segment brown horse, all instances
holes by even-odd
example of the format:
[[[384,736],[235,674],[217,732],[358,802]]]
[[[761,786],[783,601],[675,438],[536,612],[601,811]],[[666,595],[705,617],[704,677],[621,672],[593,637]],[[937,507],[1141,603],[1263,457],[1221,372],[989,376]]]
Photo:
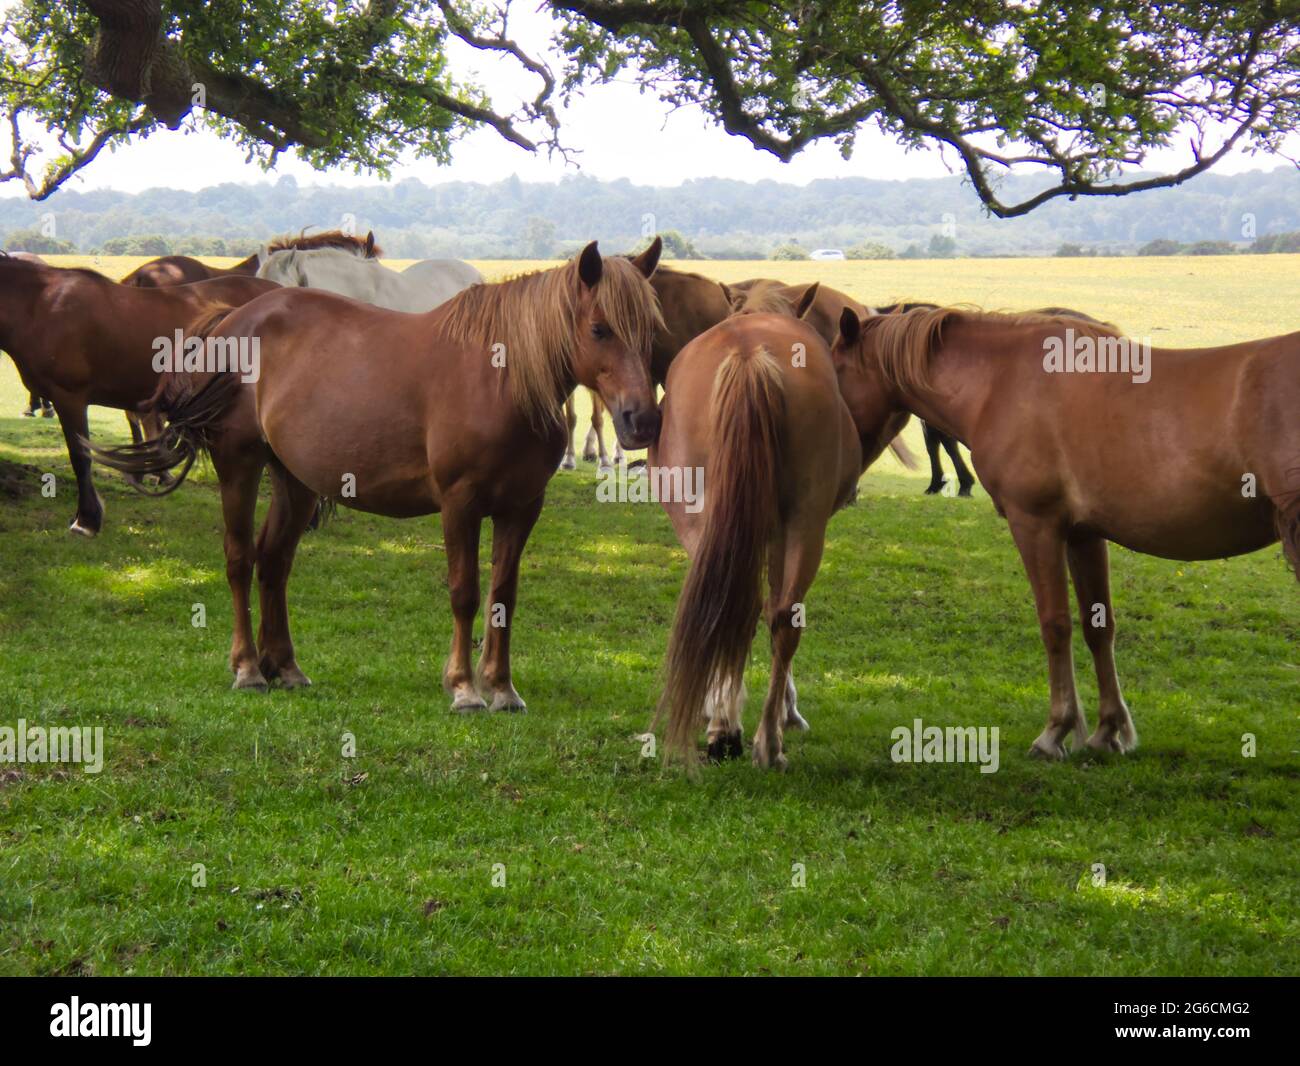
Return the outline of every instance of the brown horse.
[[[189,256],[171,255],[158,258],[141,265],[121,280],[121,284],[138,287],[166,287],[223,277],[239,276],[254,277],[257,273],[262,255],[289,248],[304,249],[331,247],[354,251],[367,258],[379,258],[383,250],[376,246],[373,232],[368,233],[366,238],[359,238],[339,230],[332,230],[309,236],[304,232],[295,237],[288,236],[275,239],[261,251],[228,268],[213,267]]]
[[[312,289],[285,288],[227,314],[218,307],[194,332],[213,338],[258,338],[264,358],[257,384],[241,386],[237,377],[173,375],[165,381],[156,402],[169,417],[168,431],[149,453],[130,447],[95,453],[111,465],[141,473],[172,467],[206,447],[220,479],[228,577],[235,609],[230,661],[237,688],[265,688],[271,678],[291,687],[308,683],[296,662],[288,622],[286,588],[295,547],[322,498],[394,518],[441,513],[455,631],[443,680],[457,712],[486,707],[510,710],[525,708],[512,683],[509,656],[520,558],[565,444],[559,410],[577,384],[594,387],[613,413],[617,433],[628,447],[644,447],[658,431],[659,417],[649,371],[651,341],[661,316],[649,283],[662,246],[657,241],[637,259],[602,259],[594,242],[564,266],[495,284],[476,284],[425,314],[398,313]],[[471,638],[479,601],[478,552],[481,522],[494,522],[490,614],[477,676],[471,670]],[[261,472],[269,464],[274,487],[270,509],[254,547],[253,523]],[[256,644],[251,630],[249,588],[256,559],[262,618]]]
[[[669,754],[686,756],[693,750],[699,719],[707,718],[710,759],[740,755],[744,671],[760,610],[771,634],[771,675],[762,715],[752,746],[756,765],[784,767],[783,736],[785,727],[808,728],[797,709],[791,666],[805,621],[804,600],[818,570],[830,516],[854,497],[860,475],[904,426],[906,412],[881,421],[866,437],[857,430],[840,395],[828,345],[803,317],[817,298],[816,284],[805,288],[799,303],[779,313],[746,310],[746,298],[733,316],[690,342],[672,364],[666,385],[661,433],[650,453],[650,478],[658,478],[659,496],[691,561],[669,643],[665,689],[655,718],[667,720],[666,743]],[[664,490],[665,485],[699,483],[701,471],[705,487],[703,504]],[[766,568],[768,596],[760,589]]]
[[[0,255],[0,348],[12,354],[26,387],[50,399],[58,413],[78,487],[78,505],[70,530],[91,537],[102,528],[103,506],[91,480],[91,461],[85,443],[88,434],[87,407],[92,404],[131,410],[150,399],[159,384],[154,363],[159,341],[168,341],[214,299],[239,304],[278,287],[273,283],[246,277],[220,279],[164,289],[144,289],[122,286],[91,270],[57,268]]]
[[[1300,576],[1300,333],[1216,348],[1152,349],[1101,324],[1064,316],[986,314],[944,308],[862,319],[846,311],[833,355],[843,394],[857,422],[870,425],[908,410],[967,444],[983,484],[1009,526],[1033,589],[1049,672],[1050,714],[1030,754],[1063,759],[1068,735],[1081,743],[1088,734],[1074,678],[1067,570],[1073,579],[1085,640],[1093,658],[1099,689],[1098,728],[1085,742],[1094,750],[1126,752],[1138,741],[1117,677],[1114,659],[1115,622],[1110,593],[1108,541],[1145,554],[1180,560],[1219,559],[1261,549],[1279,539]]]
[[[657,386],[664,384],[670,366],[677,353],[693,338],[724,319],[730,312],[730,295],[725,285],[696,273],[679,270],[660,265],[650,279],[660,304],[664,324],[656,329],[651,356],[652,382]],[[603,436],[605,412],[597,394],[588,389],[591,409],[591,424],[584,446],[583,459],[589,462],[598,461],[600,471],[610,470],[610,463]],[[564,405],[568,439],[561,469],[573,469],[577,466],[574,440],[577,418],[574,396],[570,396]],[[615,464],[623,461],[621,444],[616,440]]]

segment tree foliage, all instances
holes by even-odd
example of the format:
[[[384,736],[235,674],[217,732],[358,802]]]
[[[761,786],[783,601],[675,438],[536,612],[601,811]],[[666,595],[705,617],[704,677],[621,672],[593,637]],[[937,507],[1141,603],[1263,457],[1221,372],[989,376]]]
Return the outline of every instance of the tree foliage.
[[[209,128],[243,146],[251,159],[271,167],[280,153],[294,147],[315,168],[344,164],[385,175],[403,151],[447,161],[455,138],[471,127],[487,125],[518,146],[558,148],[558,123],[550,100],[556,84],[547,66],[526,54],[509,36],[507,12],[481,8],[464,0],[105,0],[19,0],[0,25],[0,104],[13,144],[12,158],[0,179],[22,181],[32,199],[44,199],[103,150],[163,128]],[[445,55],[450,37],[523,66],[536,80],[539,92],[509,113],[498,113],[482,92],[453,78]],[[58,147],[42,159],[46,140]]]
[[[571,61],[565,84],[572,88],[631,69],[673,106],[700,103],[726,130],[787,161],[816,140],[831,139],[849,156],[860,128],[870,122],[910,146],[937,145],[952,149],[986,207],[999,217],[1021,215],[1058,196],[1112,196],[1181,182],[1210,168],[1236,146],[1279,152],[1285,135],[1300,126],[1300,4],[1295,0],[1223,3],[1110,0],[1105,3],[931,0],[754,2],[750,0],[556,0],[550,5],[566,17],[563,39]],[[1189,137],[1193,161],[1170,175],[1123,176],[1123,169]],[[1017,201],[1001,198],[998,177],[1016,166],[1047,174],[1047,186]]]

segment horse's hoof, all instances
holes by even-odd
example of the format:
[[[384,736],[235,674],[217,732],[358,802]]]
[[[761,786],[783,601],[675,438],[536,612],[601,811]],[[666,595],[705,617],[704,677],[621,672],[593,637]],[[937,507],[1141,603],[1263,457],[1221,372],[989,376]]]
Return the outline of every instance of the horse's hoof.
[[[296,666],[280,669],[277,674],[277,681],[282,688],[293,689],[304,687],[310,687],[312,683],[308,677]]]
[[[596,452],[592,451],[593,452],[584,452],[582,458],[584,462],[593,463],[597,461],[598,456]]]
[[[784,723],[784,729],[787,731],[793,730],[803,732],[809,732],[811,727],[809,723],[802,717],[796,709],[792,708],[787,708],[786,717]]]
[[[740,732],[730,734],[720,734],[709,741],[707,752],[708,761],[712,763],[720,763],[731,759],[740,758],[743,754],[743,741]]]
[[[942,486],[937,487],[932,485],[925,488],[925,494],[930,495],[939,494],[942,490]]]
[[[1067,750],[1061,742],[1045,732],[1034,741],[1028,753],[1030,757],[1043,759],[1049,761],[1064,761],[1067,757]]]
[[[499,691],[494,694],[490,706],[491,711],[500,711],[514,713],[523,713],[527,709],[524,701],[513,688],[503,691]]]
[[[755,745],[753,762],[756,767],[775,770],[783,773],[788,767],[788,761],[785,755],[779,752],[774,755],[767,755],[766,751]]]
[[[576,469],[576,462],[573,458],[566,457],[561,463],[559,469],[564,470],[572,470]]]
[[[451,706],[451,712],[459,714],[467,714],[476,712],[487,708],[486,702],[475,693],[461,693],[456,695]]]
[[[37,413],[36,409],[26,409],[21,412],[21,416],[27,418],[32,418],[36,417]]]
[[[53,418],[55,413],[54,409],[51,407],[44,407],[41,412],[41,417],[46,418]]]
[[[960,488],[957,495],[960,497],[966,497],[968,498],[972,496],[972,485],[965,485]]]
[[[69,532],[75,534],[88,538],[94,538],[100,530],[83,523],[79,517],[70,524]]]
[[[237,673],[231,689],[236,691],[249,690],[264,693],[268,691],[269,686],[264,676],[255,668],[241,668]]]
[[[1099,725],[1098,729],[1086,740],[1086,747],[1095,752],[1113,754],[1126,754],[1134,749],[1137,744],[1136,734],[1131,730],[1112,730]]]

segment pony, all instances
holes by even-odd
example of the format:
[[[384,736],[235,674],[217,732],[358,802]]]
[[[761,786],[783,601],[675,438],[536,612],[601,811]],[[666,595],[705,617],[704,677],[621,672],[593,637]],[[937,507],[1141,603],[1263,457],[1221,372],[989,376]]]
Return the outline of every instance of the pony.
[[[151,399],[159,382],[154,362],[159,340],[169,340],[214,299],[238,305],[277,286],[251,277],[231,277],[160,289],[123,286],[92,270],[54,267],[0,255],[0,347],[11,354],[27,387],[52,402],[60,421],[77,484],[77,509],[69,528],[71,532],[92,538],[102,529],[103,504],[93,486],[88,440],[87,407],[92,404],[131,410]]]
[[[327,247],[348,250],[355,254],[373,258],[383,253],[376,245],[372,231],[363,239],[339,230],[331,230],[309,235],[303,231],[297,236],[285,236],[274,239],[260,251],[227,268],[215,267],[189,256],[169,255],[152,260],[140,266],[121,279],[121,284],[138,287],[165,287],[230,276],[256,276],[261,260],[275,251],[285,249],[311,249]]]
[[[666,720],[666,747],[670,757],[690,754],[700,717],[708,720],[708,756],[715,761],[742,754],[743,672],[761,612],[771,636],[771,677],[753,747],[753,760],[758,766],[785,768],[784,729],[809,727],[798,711],[791,664],[800,642],[802,605],[818,570],[830,517],[855,497],[858,478],[902,429],[909,415],[900,413],[861,435],[840,395],[828,343],[805,320],[817,298],[816,282],[792,305],[783,297],[751,291],[736,298],[734,314],[687,343],[668,371],[659,440],[651,447],[648,476],[659,481],[659,497],[690,560],[669,643],[663,694],[656,712],[656,724]],[[686,483],[688,470],[705,486],[703,505],[663,488]]]
[[[472,285],[483,282],[482,274],[470,264],[458,260],[436,259],[417,262],[401,272],[391,270],[372,257],[358,257],[338,248],[318,248],[304,250],[294,249],[273,251],[263,257],[256,275],[288,287],[309,287],[351,297],[388,310],[420,313],[431,310]]]
[[[664,325],[656,331],[652,347],[651,368],[652,380],[657,387],[664,383],[670,366],[679,351],[693,338],[724,319],[731,313],[732,294],[726,285],[697,273],[660,265],[650,280],[660,302]],[[604,441],[604,409],[596,395],[591,395],[591,427],[588,432],[583,453],[584,461],[599,461],[600,471],[611,469]],[[577,421],[576,408],[572,395],[565,403],[565,417],[568,433],[568,442],[561,468],[575,469],[574,433]],[[615,441],[614,463],[622,463],[624,459],[621,444]]]
[[[1138,744],[1133,719],[1121,692],[1114,657],[1116,626],[1110,587],[1108,542],[1146,554],[1177,560],[1219,559],[1254,551],[1281,540],[1286,556],[1300,577],[1300,333],[1213,348],[1159,349],[1126,337],[1107,324],[1059,314],[993,314],[950,308],[921,309],[863,320],[846,310],[832,355],[843,396],[858,424],[875,425],[906,411],[925,419],[968,446],[981,481],[1008,526],[1032,587],[1047,662],[1050,700],[1047,724],[1029,754],[1063,760],[1069,737],[1095,751],[1125,753]],[[1073,580],[1084,635],[1098,681],[1098,726],[1090,736],[1075,685],[1067,572]]]
[[[263,371],[255,383],[242,384],[236,375],[167,375],[153,402],[169,422],[160,441],[95,451],[97,458],[116,469],[142,474],[189,464],[200,449],[210,456],[220,482],[227,575],[235,610],[230,661],[237,689],[309,684],[297,662],[288,624],[287,585],[296,545],[323,501],[400,518],[441,513],[454,629],[443,681],[455,711],[525,709],[512,681],[510,658],[520,559],[565,444],[559,414],[564,400],[579,383],[598,389],[626,446],[643,448],[658,432],[659,415],[650,378],[650,346],[661,317],[649,278],[662,250],[658,239],[636,259],[602,258],[594,241],[565,265],[494,284],[478,283],[423,315],[393,312],[318,290],[281,289],[233,310],[216,305],[192,324],[191,333],[206,338],[260,338]],[[493,524],[491,614],[477,671],[470,670],[473,626],[479,603],[478,553],[481,524],[490,518]],[[273,499],[256,542],[252,536],[259,482],[269,466]],[[258,639],[253,638],[248,598],[255,563],[261,612]]]

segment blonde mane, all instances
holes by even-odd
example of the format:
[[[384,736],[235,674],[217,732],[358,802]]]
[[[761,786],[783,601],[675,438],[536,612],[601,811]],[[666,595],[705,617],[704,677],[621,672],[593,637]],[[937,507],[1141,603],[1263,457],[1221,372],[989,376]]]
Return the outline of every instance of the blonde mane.
[[[967,307],[918,307],[904,312],[880,315],[868,325],[881,370],[887,380],[900,391],[916,393],[930,390],[930,361],[944,331],[950,324],[963,323],[999,324],[1009,328],[1026,325],[1056,324],[1069,326],[1077,332],[1099,337],[1121,337],[1121,332],[1113,325],[1081,314],[1061,313],[1060,309],[1023,312],[989,312]]]
[[[785,287],[776,282],[761,282],[746,290],[734,292],[731,305],[733,313],[745,312],[754,313],[770,313],[786,315],[793,315],[794,305],[780,290]]]
[[[564,265],[495,283],[478,283],[466,289],[444,304],[443,326],[458,342],[492,351],[495,345],[503,345],[506,373],[512,401],[530,423],[539,428],[559,424],[563,401],[573,374],[577,308],[580,283],[577,258]],[[648,355],[657,328],[664,326],[656,294],[632,261],[619,257],[604,257],[601,279],[596,288],[596,299],[612,331],[632,351]]]

